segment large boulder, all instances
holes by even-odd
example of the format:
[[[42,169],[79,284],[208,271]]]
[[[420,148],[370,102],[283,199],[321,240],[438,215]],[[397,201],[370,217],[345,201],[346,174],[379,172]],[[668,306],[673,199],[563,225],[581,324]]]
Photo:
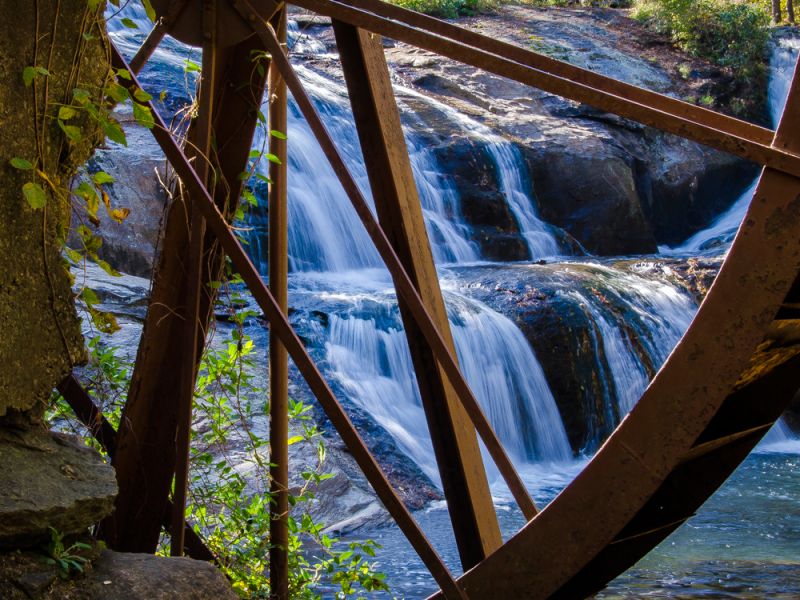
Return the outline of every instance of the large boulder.
[[[50,527],[63,534],[81,532],[111,513],[117,489],[114,471],[95,450],[87,446],[77,437],[50,432],[40,428],[18,430],[0,427],[0,458],[2,465],[0,472],[0,548],[33,547],[50,538]]]

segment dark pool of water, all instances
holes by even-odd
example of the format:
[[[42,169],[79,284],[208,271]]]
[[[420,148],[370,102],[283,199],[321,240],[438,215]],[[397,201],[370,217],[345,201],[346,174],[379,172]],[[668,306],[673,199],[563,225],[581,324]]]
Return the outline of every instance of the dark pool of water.
[[[695,516],[631,569],[616,579],[597,597],[604,599],[631,598],[800,598],[800,454],[763,452],[751,454],[720,490],[701,508]],[[425,598],[436,589],[431,577],[397,528],[388,527],[364,533],[384,546],[378,554],[378,569],[386,573],[393,597],[410,599]],[[458,573],[458,557],[446,512],[443,508],[434,508],[416,515],[423,529],[451,568]],[[549,501],[581,466],[577,465],[549,475],[549,480],[539,477],[541,485],[532,491],[538,501]],[[498,502],[501,527],[506,535],[516,531],[522,523],[522,518],[501,495]],[[532,473],[525,476],[530,481]]]

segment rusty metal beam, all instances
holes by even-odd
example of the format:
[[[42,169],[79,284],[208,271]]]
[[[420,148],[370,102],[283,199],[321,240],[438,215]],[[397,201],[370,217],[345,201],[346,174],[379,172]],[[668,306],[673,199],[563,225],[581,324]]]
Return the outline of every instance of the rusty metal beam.
[[[800,154],[770,145],[763,140],[763,133],[752,139],[746,131],[733,134],[671,112],[669,107],[663,106],[659,109],[548,72],[427,31],[332,0],[292,0],[292,4],[396,40],[434,52],[452,59],[484,70],[594,107],[741,157],[791,175],[800,176]]]
[[[380,499],[395,520],[440,586],[445,597],[465,600],[466,596],[388,481],[384,473],[371,454],[344,410],[337,400],[272,294],[265,284],[210,195],[159,115],[152,102],[147,102],[156,122],[151,132],[183,183],[196,200],[196,205],[206,219],[210,234],[216,238],[258,303],[269,323],[271,334],[279,337],[307,383]],[[135,75],[130,72],[124,59],[112,44],[112,63],[115,68],[127,70],[131,77],[130,81],[120,80],[121,85],[138,86]]]
[[[116,512],[105,522],[104,533],[110,547],[126,551],[153,552],[157,545],[161,523],[176,466],[175,440],[178,417],[177,399],[180,393],[180,373],[185,361],[184,346],[187,290],[185,273],[188,266],[190,206],[180,201],[174,201],[169,210],[145,324],[118,439],[118,451],[114,461],[120,490],[116,503]],[[266,77],[251,65],[252,53],[264,50],[255,35],[243,42],[220,49],[219,65],[213,94],[217,100],[213,123],[217,177],[214,189],[214,199],[223,215],[232,215],[242,186],[239,175],[246,169]],[[220,280],[222,261],[214,236],[207,234],[204,241],[200,315],[195,356],[201,356],[204,332],[213,314],[214,290],[207,283]],[[198,164],[206,159],[193,153]]]
[[[362,9],[383,17],[404,23],[454,41],[507,58],[536,69],[595,88],[600,91],[637,102],[676,116],[767,145],[771,144],[774,134],[771,130],[659,93],[602,75],[501,40],[482,35],[460,26],[393,4],[379,0],[342,0],[343,4]]]
[[[530,520],[537,512],[535,505],[522,481],[461,372],[453,356],[434,323],[403,265],[381,227],[370,210],[369,206],[289,61],[279,53],[279,45],[272,29],[266,23],[258,20],[246,0],[231,0],[232,4],[239,10],[244,18],[253,24],[257,33],[271,53],[297,103],[342,185],[365,228],[393,278],[398,295],[405,300],[436,358],[444,370],[459,399],[525,517]]]
[[[451,352],[455,357],[455,348],[422,213],[421,207],[380,37],[334,20],[333,27],[365,164],[380,223]],[[446,376],[433,355],[404,299],[400,298],[399,305],[421,397],[463,568],[471,568],[503,544],[475,431]]]
[[[270,335],[269,342],[270,418],[270,464],[271,486],[270,519],[270,596],[277,600],[289,600],[288,532],[289,499],[288,410],[288,355],[278,336]],[[269,209],[269,287],[284,315],[288,315],[288,240],[287,171],[288,161],[286,140],[269,132],[269,152],[280,160],[280,164],[270,162]],[[287,91],[285,83],[272,62],[269,77],[269,130],[286,135],[288,119]],[[287,35],[287,13],[284,8],[271,19],[281,45],[285,50]]]
[[[167,33],[167,29],[162,20],[158,20],[130,62],[130,67],[133,72],[138,74],[155,51]]]
[[[201,321],[200,312],[204,252],[205,222],[199,211],[191,206],[191,225],[189,233],[189,248],[186,265],[185,300],[182,358],[178,398],[178,414],[176,432],[176,461],[172,500],[170,555],[183,556],[186,497],[188,490],[192,412],[196,379],[196,367],[200,358],[198,354],[205,345],[207,323]],[[203,31],[206,42],[203,48],[198,115],[190,136],[196,158],[195,169],[207,189],[213,189],[214,170],[212,164],[213,115],[215,106],[215,89],[218,85],[219,49],[216,38],[216,3],[212,0],[203,0]],[[181,193],[181,199],[185,202],[190,202],[192,198]]]
[[[186,5],[188,0],[172,0],[166,14],[157,18],[154,26],[134,56],[129,63],[130,68],[134,73],[138,74],[145,64],[156,50],[158,46],[169,31],[169,27],[174,21],[180,17]]]

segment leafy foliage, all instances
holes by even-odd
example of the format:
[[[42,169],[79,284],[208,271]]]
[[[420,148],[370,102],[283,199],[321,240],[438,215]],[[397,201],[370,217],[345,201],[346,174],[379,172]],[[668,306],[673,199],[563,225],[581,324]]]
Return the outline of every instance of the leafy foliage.
[[[468,16],[490,11],[494,9],[499,3],[494,0],[392,0],[393,3],[405,8],[432,15],[445,18],[453,18],[464,15]]]
[[[208,347],[201,362],[195,394],[191,465],[190,502],[187,508],[187,519],[220,559],[221,565],[237,593],[244,598],[269,598],[270,589],[268,572],[270,483],[268,449],[269,440],[254,432],[254,423],[265,420],[266,407],[257,408],[256,399],[266,397],[266,391],[258,385],[254,360],[256,349],[253,341],[236,328],[227,342],[220,347]],[[301,474],[302,484],[290,494],[289,539],[290,594],[292,598],[323,598],[334,592],[338,599],[388,589],[383,574],[376,572],[372,560],[379,546],[370,540],[346,544],[323,533],[324,525],[315,521],[307,510],[314,498],[313,488],[330,476],[323,472],[326,450],[319,432],[309,416],[310,406],[290,400],[291,444],[308,444],[317,463]],[[90,361],[82,376],[86,387],[113,426],[118,427],[132,368],[119,355],[119,349],[104,345],[99,336],[88,342]],[[48,419],[63,422],[71,419],[71,410],[60,395],[56,395]],[[234,312],[233,321],[239,325],[253,315],[247,311]],[[240,302],[238,295],[227,290],[230,305]],[[60,556],[65,552],[56,545],[54,552]],[[74,559],[72,546],[65,553]]]
[[[44,562],[57,567],[59,575],[63,580],[74,574],[83,573],[85,564],[90,560],[80,553],[88,551],[92,548],[89,544],[79,542],[74,542],[70,546],[66,546],[63,540],[63,534],[59,532],[54,528],[50,526],[50,540],[45,550],[46,555]]]
[[[752,89],[762,89],[766,72],[766,49],[768,38],[768,15],[759,2],[748,2],[733,0],[637,0],[633,16],[660,32],[670,36],[679,47],[693,55],[705,58],[723,67],[728,68],[739,83]]]

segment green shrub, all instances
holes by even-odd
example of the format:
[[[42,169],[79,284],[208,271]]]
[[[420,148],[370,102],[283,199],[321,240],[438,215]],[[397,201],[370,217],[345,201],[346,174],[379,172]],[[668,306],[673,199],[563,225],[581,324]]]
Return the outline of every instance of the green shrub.
[[[391,0],[394,4],[408,9],[443,18],[454,18],[458,16],[468,16],[490,11],[494,9],[498,4],[495,0]]]
[[[253,424],[266,419],[267,406],[257,406],[256,401],[267,397],[267,391],[257,384],[254,342],[237,327],[222,348],[209,345],[202,358],[195,393],[187,518],[221,562],[220,566],[239,595],[246,599],[271,598],[268,565],[270,511],[269,439],[256,435]],[[371,540],[346,543],[323,533],[324,525],[314,520],[306,509],[314,499],[314,487],[329,476],[323,472],[326,450],[319,432],[309,416],[310,406],[290,400],[291,444],[310,444],[317,460],[301,474],[303,485],[292,490],[290,496],[289,536],[290,598],[295,599],[313,599],[334,595],[338,599],[388,589],[384,574],[376,572],[372,561],[379,546]],[[90,360],[81,377],[86,388],[114,426],[118,426],[132,368],[119,355],[119,349],[102,343],[98,336],[88,343]],[[80,428],[70,408],[60,394],[55,394],[47,416],[55,426],[78,433]],[[65,571],[81,566],[72,548],[55,547],[49,553]],[[169,547],[168,536],[163,536],[160,552],[166,554]],[[233,319],[240,325],[249,313],[237,312]],[[94,440],[87,438],[87,443],[101,449]]]
[[[767,51],[769,17],[760,4],[736,0],[637,0],[632,16],[659,32],[670,36],[679,47],[692,55],[706,59],[729,70],[740,88],[745,89],[750,88],[754,94],[763,87],[767,63],[766,55]]]
[[[645,22],[660,32],[671,36],[680,47],[691,54],[708,59],[722,66],[729,67],[748,77],[751,73],[764,71],[766,44],[768,40],[768,16],[758,5],[732,0],[639,0],[634,10],[634,17]]]

